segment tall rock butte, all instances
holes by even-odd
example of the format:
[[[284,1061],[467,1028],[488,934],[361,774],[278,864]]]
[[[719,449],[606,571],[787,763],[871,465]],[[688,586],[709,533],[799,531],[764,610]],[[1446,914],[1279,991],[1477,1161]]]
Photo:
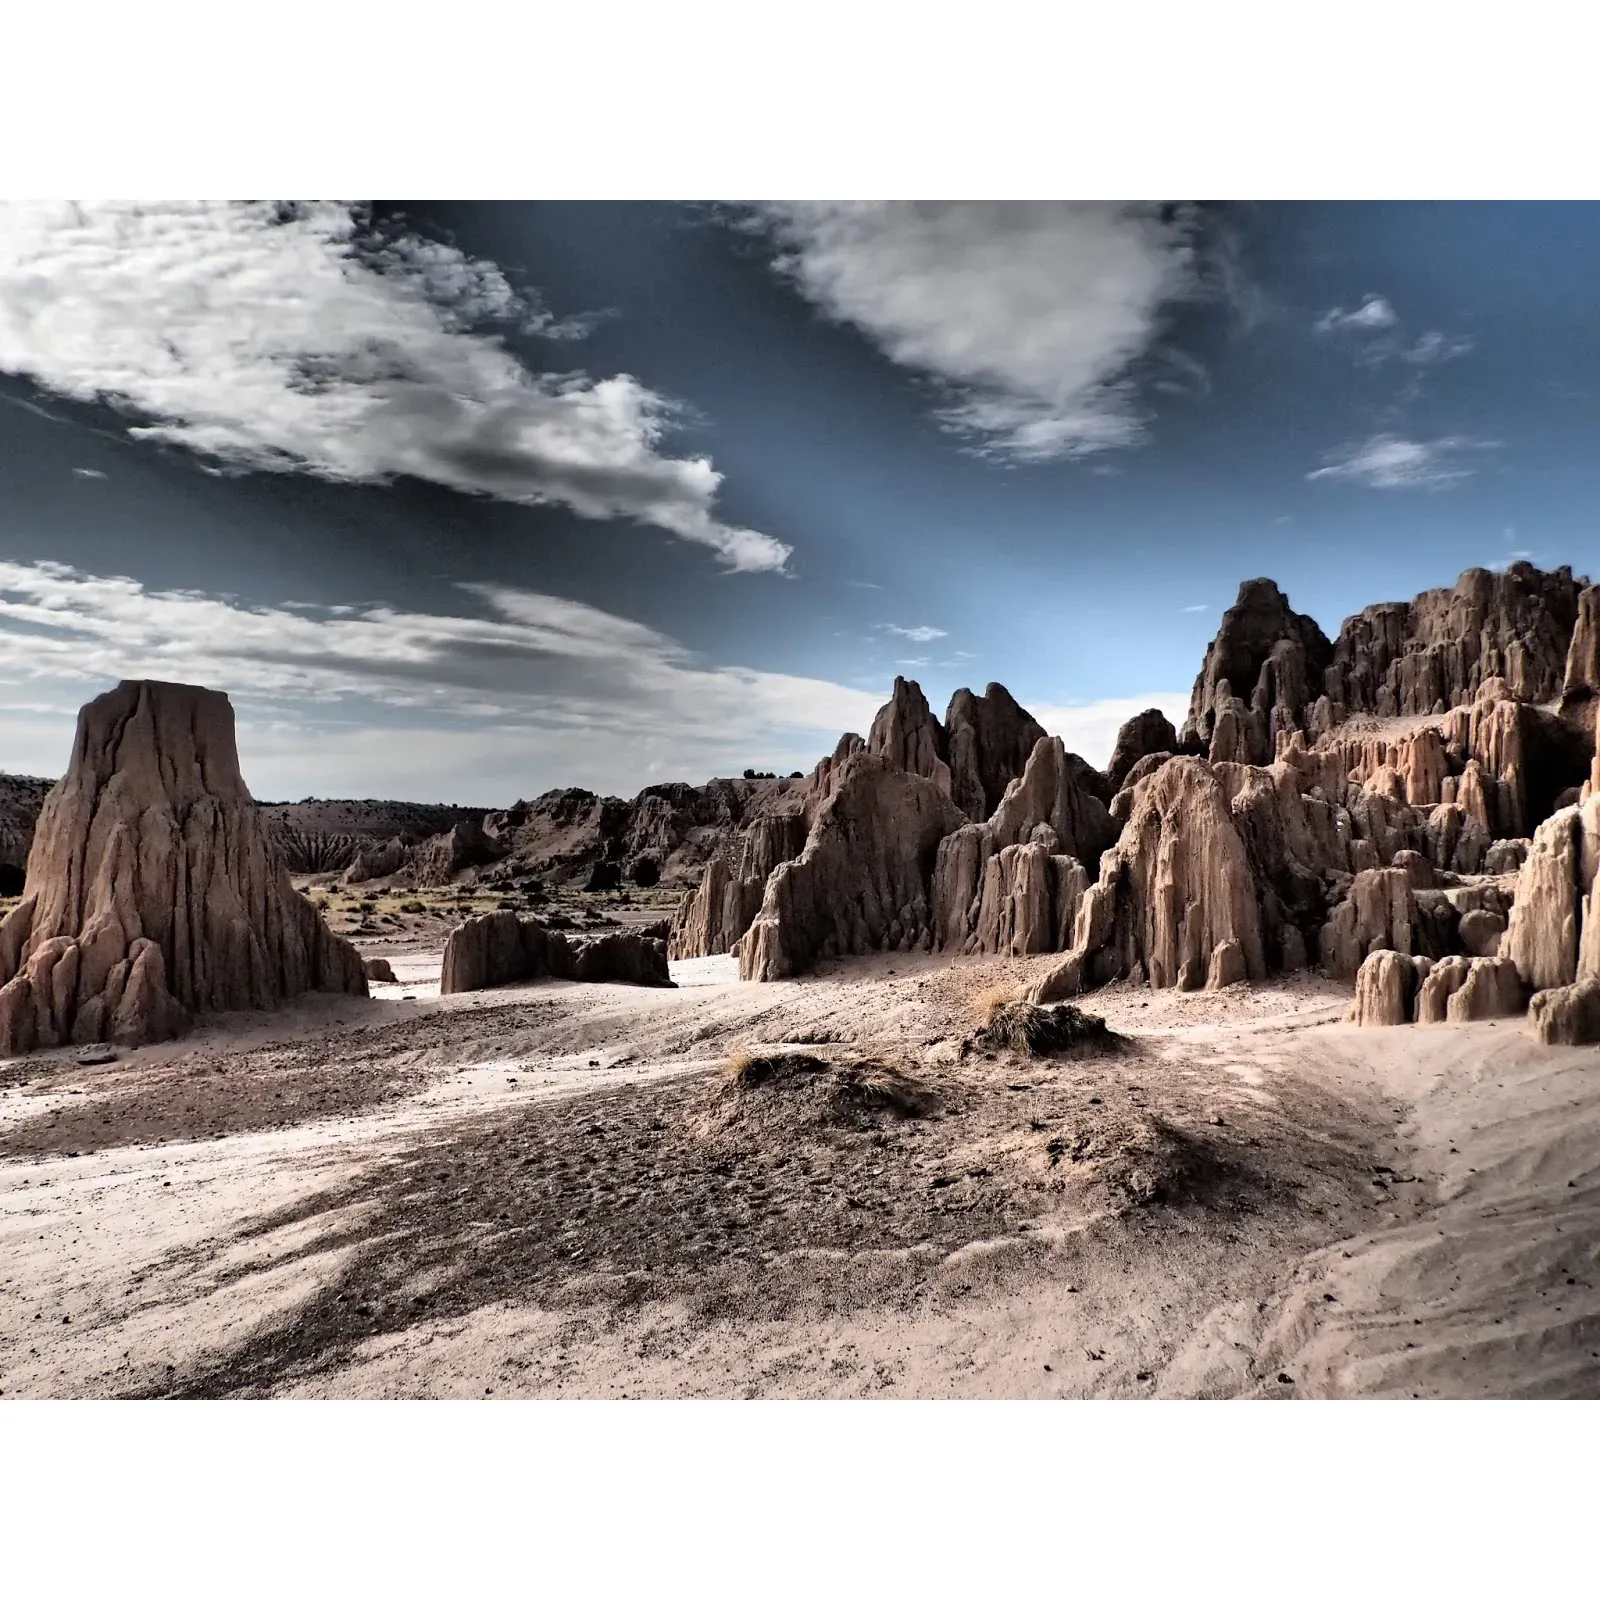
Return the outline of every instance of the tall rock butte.
[[[110,1041],[132,1046],[174,1037],[199,1013],[274,1006],[308,990],[366,995],[361,958],[292,887],[287,870],[268,841],[239,769],[232,705],[223,693],[187,685],[132,680],[91,702],[80,711],[69,770],[43,804],[30,854],[24,898],[0,926],[0,1057],[70,1043]]]

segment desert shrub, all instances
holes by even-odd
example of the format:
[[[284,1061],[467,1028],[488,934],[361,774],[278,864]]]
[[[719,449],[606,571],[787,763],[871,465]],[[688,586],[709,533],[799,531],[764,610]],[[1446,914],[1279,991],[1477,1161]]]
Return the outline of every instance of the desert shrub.
[[[971,1043],[987,1048],[1015,1050],[1034,1056],[1047,1056],[1075,1049],[1091,1053],[1115,1053],[1131,1043],[1124,1036],[1114,1033],[1101,1016],[1085,1012],[1071,1003],[1040,1007],[1019,999],[996,999],[992,1003],[984,1026],[973,1035]]]

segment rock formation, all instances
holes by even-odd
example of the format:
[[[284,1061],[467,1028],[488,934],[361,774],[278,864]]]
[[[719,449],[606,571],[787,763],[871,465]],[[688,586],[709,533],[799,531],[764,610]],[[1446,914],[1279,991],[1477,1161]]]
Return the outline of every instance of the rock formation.
[[[1600,982],[1591,980],[1535,994],[1529,1004],[1530,1023],[1537,1038],[1546,1045],[1587,1045],[1600,1043]]]
[[[1453,587],[1427,591],[1408,602],[1373,605],[1344,622],[1324,681],[1325,693],[1349,712],[1366,712],[1385,717],[1427,714],[1471,702],[1485,680],[1502,677],[1517,700],[1538,703],[1554,701],[1561,694],[1584,580],[1575,580],[1569,567],[1547,573],[1518,561],[1499,574],[1476,568],[1464,572]]]
[[[808,970],[817,960],[878,950],[928,949],[932,935],[930,888],[939,841],[962,825],[965,819],[937,782],[892,766],[872,754],[860,753],[847,760],[831,793],[817,811],[803,851],[796,859],[779,865],[766,882],[760,911],[738,945],[741,978],[759,981],[788,977]]]
[[[0,927],[0,1056],[61,1044],[112,1041],[133,1046],[174,1036],[197,1013],[274,1006],[307,990],[366,994],[360,957],[292,887],[239,772],[232,707],[223,694],[182,684],[125,682],[81,710],[69,770],[44,803],[30,854],[25,898]]]
[[[890,700],[877,713],[866,740],[867,750],[887,763],[929,779],[949,794],[951,788],[951,772],[943,757],[946,741],[945,730],[934,716],[919,685],[897,675]]]
[[[1275,583],[1265,578],[1242,582],[1235,604],[1225,612],[1194,686],[1189,712],[1181,737],[1185,748],[1210,752],[1214,759],[1261,764],[1271,759],[1279,731],[1302,725],[1302,712],[1318,695],[1333,649],[1313,618],[1295,613]]]
[[[1175,757],[1140,783],[1128,821],[1115,845],[1101,859],[1099,878],[1084,895],[1069,953],[1035,987],[1030,997],[1040,1005],[1121,976],[1143,975],[1156,987],[1198,988],[1207,981],[1218,947],[1233,943],[1238,951],[1223,958],[1224,969],[1242,966],[1245,977],[1261,978],[1266,970],[1256,876],[1221,783],[1208,763],[1191,757]]]
[[[1112,756],[1106,770],[1109,789],[1113,795],[1122,788],[1138,765],[1150,757],[1178,753],[1178,736],[1169,719],[1157,708],[1150,708],[1129,719],[1118,731]]]
[[[945,719],[945,757],[951,774],[951,797],[969,820],[982,822],[990,816],[1012,780],[1021,775],[1033,748],[1047,733],[999,683],[989,683],[981,697],[960,688],[952,698]]]
[[[412,859],[413,847],[402,837],[397,836],[387,841],[362,847],[342,876],[342,882],[349,887],[375,879],[391,877],[408,867]]]
[[[1584,900],[1595,876],[1595,848],[1591,833],[1600,811],[1600,801],[1590,801],[1585,808],[1570,807],[1556,813],[1537,828],[1529,855],[1519,874],[1508,926],[1501,942],[1501,953],[1515,965],[1524,983],[1533,991],[1569,986],[1578,978],[1581,918]],[[1600,976],[1599,961],[1594,976]]]
[[[0,897],[21,893],[38,815],[52,784],[50,780],[9,774],[0,771]]]
[[[1088,880],[1083,862],[1096,862],[1117,835],[1103,804],[1080,782],[1080,769],[1058,738],[1046,737],[1037,742],[1022,775],[1010,784],[988,823],[971,823],[940,841],[933,878],[934,946],[958,951],[1032,954],[1064,949],[1070,941],[1077,906]]]
[[[509,911],[497,911],[469,919],[450,933],[445,946],[440,993],[450,994],[550,978],[656,986],[671,986],[665,942],[620,929],[587,939],[573,938],[545,927],[539,920]]]
[[[1431,964],[1426,958],[1418,958],[1386,948],[1374,951],[1364,959],[1355,977],[1355,998],[1347,1020],[1358,1026],[1389,1026],[1412,1022],[1414,1000],[1419,986],[1428,977]]]
[[[488,865],[509,853],[506,845],[486,831],[482,818],[458,821],[447,831],[429,839],[415,849],[410,864],[411,879],[419,887],[440,887],[450,884],[464,869]]]

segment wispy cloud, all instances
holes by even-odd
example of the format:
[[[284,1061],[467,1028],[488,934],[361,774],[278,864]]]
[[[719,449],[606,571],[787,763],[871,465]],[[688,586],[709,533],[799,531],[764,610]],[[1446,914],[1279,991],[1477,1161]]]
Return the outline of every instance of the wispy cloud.
[[[937,627],[922,625],[910,627],[887,623],[881,625],[884,631],[917,643],[924,643],[948,636],[948,631]]]
[[[754,207],[753,216],[779,245],[778,267],[800,293],[835,321],[855,326],[896,364],[932,377],[944,392],[939,421],[983,453],[1018,462],[1051,461],[1136,443],[1144,432],[1137,402],[1136,364],[1157,348],[1169,307],[1208,292],[1197,245],[1200,218],[1194,209],[1139,204],[982,202],[786,203]],[[1169,367],[1194,385],[1196,363],[1176,361]]]
[[[632,377],[532,371],[506,343],[506,331],[567,343],[585,328],[557,321],[529,292],[515,289],[496,265],[406,233],[379,233],[358,209],[332,202],[293,206],[184,202],[155,204],[6,204],[0,211],[0,371],[26,376],[50,392],[83,401],[110,400],[139,417],[132,436],[181,445],[224,470],[302,472],[334,480],[380,484],[403,475],[515,503],[561,505],[585,518],[630,518],[708,548],[735,571],[783,569],[790,548],[766,534],[725,523],[714,512],[721,476],[706,458],[675,458],[662,448],[679,408]]]
[[[1426,331],[1410,342],[1400,334],[1401,319],[1388,299],[1373,294],[1352,312],[1336,307],[1320,316],[1313,325],[1318,335],[1353,337],[1357,364],[1376,369],[1396,360],[1418,369],[1438,366],[1472,352],[1475,342],[1469,337],[1448,335],[1439,331]],[[1417,391],[1413,385],[1406,398],[1415,398]]]
[[[1181,614],[1194,614],[1206,612],[1209,608],[1208,604],[1198,604],[1190,605],[1179,608]]]
[[[458,586],[461,611],[419,613],[390,607],[252,606],[213,593],[151,590],[130,577],[92,575],[54,562],[0,562],[0,685],[20,687],[15,699],[59,704],[66,729],[75,703],[122,677],[149,677],[214,685],[242,699],[258,719],[267,714],[302,725],[407,728],[390,769],[409,764],[408,797],[438,796],[439,754],[465,705],[498,729],[499,753],[479,777],[503,794],[506,783],[640,785],[652,761],[665,760],[676,777],[786,762],[785,771],[815,759],[847,729],[866,730],[881,698],[825,680],[701,662],[671,637],[626,618],[556,596],[490,584]],[[293,787],[309,793],[329,781],[308,752]]]
[[[1431,366],[1457,359],[1470,353],[1475,347],[1473,339],[1465,336],[1452,337],[1436,331],[1422,334],[1413,345],[1396,353],[1399,359],[1415,366]]]
[[[1381,434],[1328,453],[1325,465],[1306,474],[1308,480],[1339,480],[1379,489],[1425,488],[1440,489],[1451,487],[1471,476],[1478,469],[1471,464],[1473,455],[1500,448],[1498,441],[1451,436],[1429,441],[1410,440],[1390,434]]]
[[[83,478],[97,480],[105,479],[107,475],[104,471],[85,467],[72,467],[73,475]]]
[[[1380,295],[1368,295],[1357,309],[1347,311],[1340,307],[1333,308],[1323,314],[1314,325],[1317,332],[1326,334],[1341,332],[1379,332],[1397,325],[1399,318],[1386,298]]]

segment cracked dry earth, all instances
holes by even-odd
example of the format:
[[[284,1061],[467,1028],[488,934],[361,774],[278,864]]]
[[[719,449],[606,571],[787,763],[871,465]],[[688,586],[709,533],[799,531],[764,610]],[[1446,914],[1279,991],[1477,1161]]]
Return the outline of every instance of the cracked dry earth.
[[[0,1390],[7,1396],[1056,1396],[1589,1395],[1600,1392],[1600,1051],[1541,1049],[1518,1022],[1357,1031],[1340,1022],[1349,992],[1312,978],[1193,996],[1113,987],[1087,1002],[1127,1043],[1044,1058],[972,1044],[986,995],[1023,983],[1037,962],[874,957],[795,983],[740,985],[727,957],[674,964],[674,991],[554,983],[439,999],[426,956],[409,955],[393,1000],[310,999],[276,1016],[227,1018],[194,1037],[90,1069],[61,1051],[0,1065]]]

